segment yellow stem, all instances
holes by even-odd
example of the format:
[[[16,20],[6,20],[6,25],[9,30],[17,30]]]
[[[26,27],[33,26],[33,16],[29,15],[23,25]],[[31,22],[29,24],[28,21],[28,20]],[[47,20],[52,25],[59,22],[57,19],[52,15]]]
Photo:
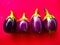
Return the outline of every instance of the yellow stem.
[[[22,18],[26,18],[25,14],[24,12]]]
[[[19,20],[28,20],[25,15],[25,13],[23,13],[23,15],[21,19]]]
[[[46,12],[46,16],[49,16],[49,13],[47,9],[45,7],[44,10]]]
[[[34,15],[35,16],[39,16],[38,12],[38,8],[36,8]]]
[[[11,11],[10,16],[11,17],[13,18],[14,17],[13,12],[14,11]]]

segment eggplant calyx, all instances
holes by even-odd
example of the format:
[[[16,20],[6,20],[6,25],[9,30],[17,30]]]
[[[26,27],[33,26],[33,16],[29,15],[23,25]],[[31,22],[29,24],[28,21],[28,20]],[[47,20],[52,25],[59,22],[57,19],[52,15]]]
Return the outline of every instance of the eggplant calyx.
[[[45,15],[44,20],[48,18],[56,18],[50,14],[49,13],[47,9],[45,7],[44,10],[46,13],[46,17]]]
[[[40,18],[40,15],[38,13],[38,8],[36,8],[35,13],[32,15],[38,17],[39,16]]]
[[[11,9],[10,16],[9,15],[7,19],[10,18],[14,21],[15,18],[12,10]]]
[[[25,13],[23,13],[23,15],[21,19],[19,20],[28,20],[26,17]]]

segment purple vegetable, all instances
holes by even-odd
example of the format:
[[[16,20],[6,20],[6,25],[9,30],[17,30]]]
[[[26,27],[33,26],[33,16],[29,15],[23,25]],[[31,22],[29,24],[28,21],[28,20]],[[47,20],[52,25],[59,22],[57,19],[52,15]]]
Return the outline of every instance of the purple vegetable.
[[[17,22],[17,27],[19,32],[28,32],[30,28],[30,25],[28,20],[25,16],[25,13],[23,13],[23,15],[21,19]]]
[[[5,32],[10,33],[17,31],[16,30],[16,26],[17,26],[15,18],[13,15],[13,14],[12,10],[10,16],[8,16],[8,17],[5,21],[3,27]]]
[[[42,31],[42,20],[39,14],[38,13],[38,9],[36,9],[34,14],[33,15],[31,19],[31,23],[32,31],[34,32],[41,33]]]
[[[52,32],[54,32],[56,30],[57,26],[57,22],[55,18],[55,17],[48,13],[48,11],[45,7],[44,11],[45,9],[46,15],[44,18],[44,27],[45,31]]]

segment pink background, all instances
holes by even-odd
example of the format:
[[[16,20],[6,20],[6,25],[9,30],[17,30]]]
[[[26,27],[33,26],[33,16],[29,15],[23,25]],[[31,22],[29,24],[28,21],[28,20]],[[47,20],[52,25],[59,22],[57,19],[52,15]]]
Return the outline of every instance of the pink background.
[[[44,45],[60,45],[60,0],[0,0],[0,45],[21,45],[19,44],[24,45],[24,44],[27,45],[34,45],[32,44],[37,45],[37,44]],[[11,34],[5,33],[3,28],[3,24],[5,20],[10,13],[10,10],[13,10],[16,18],[18,20],[20,18],[21,18],[23,12],[25,12],[27,17],[30,19],[36,8],[40,9],[39,10],[39,14],[40,13],[42,20],[44,18],[45,14],[44,10],[45,6],[47,8],[49,12],[55,16],[58,24],[58,27],[56,32],[52,34],[45,33],[41,34],[32,34],[34,33],[26,34],[21,33],[23,34]]]

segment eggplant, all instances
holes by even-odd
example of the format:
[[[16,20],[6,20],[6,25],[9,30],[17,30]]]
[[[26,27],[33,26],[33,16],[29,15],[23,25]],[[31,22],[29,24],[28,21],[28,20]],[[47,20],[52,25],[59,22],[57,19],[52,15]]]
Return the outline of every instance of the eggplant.
[[[11,11],[10,16],[8,16],[4,22],[4,23],[3,27],[5,32],[10,33],[12,33],[16,31],[16,27],[17,25],[16,20],[13,14],[13,11]]]
[[[35,12],[32,17],[31,20],[31,28],[33,32],[37,33],[41,33],[42,31],[42,20],[40,14],[38,12],[38,8],[36,8]]]
[[[45,13],[46,11],[46,16],[44,18],[44,22],[43,20],[44,24],[44,30],[48,32],[52,32],[56,31],[57,27],[57,22],[55,17],[51,14],[50,14],[46,8],[44,8]]]
[[[24,12],[22,18],[21,17],[17,23],[17,26],[18,32],[28,32],[30,30],[30,26],[28,18],[27,19]]]

